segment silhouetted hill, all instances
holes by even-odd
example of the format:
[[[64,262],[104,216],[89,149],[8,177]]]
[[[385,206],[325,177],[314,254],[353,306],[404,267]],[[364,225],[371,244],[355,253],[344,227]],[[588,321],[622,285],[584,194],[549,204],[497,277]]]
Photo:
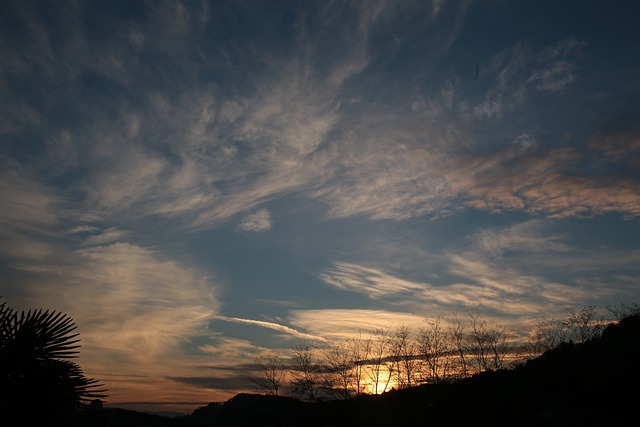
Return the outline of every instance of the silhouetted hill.
[[[290,426],[301,425],[299,421],[307,419],[314,409],[314,405],[289,397],[251,394],[238,394],[225,403],[211,403],[204,407],[196,409],[192,414],[186,417],[186,419],[202,425],[229,426]]]
[[[192,423],[187,423],[183,418],[172,418],[124,409],[116,408],[107,408],[99,410],[92,410],[77,412],[74,426],[79,427],[169,427],[192,426]]]
[[[446,425],[611,425],[637,418],[640,347],[640,316],[632,316],[606,328],[601,337],[582,344],[564,344],[514,369],[487,372],[450,384],[427,385],[389,392],[379,396],[363,396],[347,401],[328,401],[313,405],[285,397],[239,394],[224,404],[214,403],[196,410],[184,419],[197,424],[222,427],[257,426],[353,426]]]

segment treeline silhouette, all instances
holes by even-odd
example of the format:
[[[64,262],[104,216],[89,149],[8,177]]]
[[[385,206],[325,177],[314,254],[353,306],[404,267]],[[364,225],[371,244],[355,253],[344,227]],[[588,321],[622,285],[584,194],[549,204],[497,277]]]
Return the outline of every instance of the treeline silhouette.
[[[380,329],[366,335],[361,334],[321,348],[298,344],[287,356],[271,352],[256,359],[257,374],[250,377],[258,390],[269,395],[287,395],[313,404],[323,400],[349,399],[365,394],[380,394],[390,390],[410,388],[418,385],[454,382],[483,372],[514,367],[564,343],[582,343],[599,336],[607,322],[598,316],[597,306],[586,306],[581,309],[569,308],[565,319],[538,322],[527,337],[518,336],[502,325],[491,322],[474,313],[462,317],[456,314],[425,319],[421,325],[411,328],[403,324],[392,330]],[[627,315],[640,312],[640,307],[632,303],[608,307],[616,321]]]
[[[557,343],[537,357],[513,362],[510,367],[490,368],[461,378],[436,381],[395,389],[379,394],[355,393],[348,399],[317,399],[313,404],[309,396],[304,400],[290,396],[247,394],[239,394],[225,403],[213,403],[198,409],[182,420],[197,424],[229,427],[244,426],[319,426],[462,425],[613,425],[637,419],[640,348],[640,311],[636,305],[623,305],[611,310],[621,316],[619,320],[606,323],[593,317],[596,309],[590,306],[580,310],[571,310],[566,321],[540,323],[532,335],[531,349],[543,349],[552,342]]]

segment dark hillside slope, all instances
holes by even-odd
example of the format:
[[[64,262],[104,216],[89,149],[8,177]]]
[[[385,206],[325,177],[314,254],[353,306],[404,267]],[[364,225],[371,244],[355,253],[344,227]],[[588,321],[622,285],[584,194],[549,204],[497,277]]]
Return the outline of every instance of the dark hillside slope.
[[[218,426],[290,426],[315,425],[313,424],[300,424],[300,420],[307,420],[314,411],[314,405],[289,397],[251,394],[238,394],[225,403],[211,403],[206,406],[197,409],[185,419],[201,425]]]
[[[640,351],[640,316],[625,318],[620,324],[609,326],[600,338],[581,344],[565,344],[515,369],[483,373],[453,384],[425,386],[396,392],[397,396],[383,396],[380,402],[371,402],[362,407],[362,425],[387,425],[400,421],[409,425],[461,425],[474,423],[508,425],[592,425],[597,421],[609,426],[612,421],[624,421],[638,417],[639,394],[638,390]]]
[[[330,401],[312,405],[285,398],[251,395],[239,395],[224,404],[213,404],[195,411],[187,420],[203,425],[228,427],[243,426],[353,426],[484,425],[577,425],[612,424],[638,418],[638,380],[640,376],[637,365],[640,360],[640,316],[633,316],[607,328],[600,338],[581,344],[565,344],[515,369],[488,372],[451,384],[428,385],[390,392],[379,396],[364,396],[348,401]]]
[[[181,427],[187,427],[193,424],[188,424],[180,418],[172,418],[135,411],[116,408],[106,408],[99,410],[91,410],[79,412],[76,416],[74,427]],[[44,427],[50,425],[42,423]]]

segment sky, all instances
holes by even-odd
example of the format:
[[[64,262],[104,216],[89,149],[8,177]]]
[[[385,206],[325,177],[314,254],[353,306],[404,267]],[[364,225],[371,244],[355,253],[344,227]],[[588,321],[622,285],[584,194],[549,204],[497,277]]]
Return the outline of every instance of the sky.
[[[138,408],[181,408],[185,411],[253,389],[246,372],[257,356],[272,351],[284,354],[298,344],[320,346],[376,328],[418,324],[422,319],[448,313],[475,313],[523,335],[537,321],[566,316],[567,308],[640,301],[640,32],[640,3],[633,1],[345,1],[60,1],[2,1],[0,16],[0,295],[13,309],[48,308],[63,311],[75,320],[82,342],[79,362],[87,376],[98,378],[109,390],[108,402]]]

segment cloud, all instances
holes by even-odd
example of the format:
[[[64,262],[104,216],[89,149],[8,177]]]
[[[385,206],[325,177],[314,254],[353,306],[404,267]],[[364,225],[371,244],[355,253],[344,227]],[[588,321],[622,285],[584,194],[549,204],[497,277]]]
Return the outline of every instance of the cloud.
[[[397,296],[400,294],[406,294],[413,295],[431,287],[430,285],[412,282],[400,279],[389,274],[381,270],[350,263],[342,262],[335,262],[333,268],[320,275],[325,283],[329,284],[343,290],[367,294],[370,298],[381,299],[390,296]]]
[[[362,120],[359,126],[345,132],[337,148],[339,155],[336,159],[333,176],[322,186],[314,191],[315,195],[329,205],[329,215],[333,217],[366,216],[378,220],[390,219],[401,220],[425,214],[437,214],[448,209],[451,201],[451,194],[445,170],[449,157],[448,151],[458,144],[455,136],[437,126],[432,126],[422,115],[434,114],[436,119],[449,120],[436,108],[429,106],[425,110],[407,112],[406,117],[390,124],[388,111],[371,110],[357,120]]]
[[[30,290],[21,296],[16,296],[16,305],[33,308],[46,307],[62,311],[74,319],[82,340],[81,364],[87,374],[100,378],[110,390],[110,395],[114,400],[133,393],[136,384],[119,385],[116,375],[143,375],[147,383],[160,380],[164,375],[180,373],[188,374],[199,357],[187,353],[183,346],[191,337],[206,335],[208,322],[218,311],[216,283],[201,273],[184,267],[175,261],[164,259],[157,253],[138,245],[129,243],[109,243],[105,240],[98,245],[68,251],[62,247],[37,260],[24,259],[18,265],[20,274],[14,277],[23,288]]]
[[[614,278],[608,273],[624,271],[633,275],[635,269],[631,260],[637,253],[629,254],[614,250],[610,252],[599,247],[597,250],[541,253],[525,253],[502,260],[480,252],[464,252],[460,254],[450,254],[449,268],[452,275],[458,276],[460,284],[450,285],[451,291],[457,290],[462,295],[470,297],[465,304],[468,310],[488,313],[497,318],[508,318],[510,324],[518,325],[546,318],[561,318],[565,316],[567,307],[578,307],[591,304],[595,301],[613,301],[623,299],[631,289],[626,277]],[[606,280],[601,279],[605,276],[610,278]]]
[[[324,342],[326,340],[321,334],[317,335],[309,334],[278,323],[256,320],[222,316],[215,316],[215,319],[231,322],[254,325],[260,327],[275,330],[283,333],[294,338]]]
[[[576,79],[576,65],[573,59],[581,56],[581,52],[585,46],[584,42],[572,37],[560,41],[554,45],[549,46],[542,50],[537,56],[537,69],[534,70],[526,82],[533,85],[540,91],[553,93],[561,91]]]
[[[240,229],[251,232],[259,232],[266,231],[271,229],[272,223],[270,216],[269,211],[265,209],[261,209],[256,212],[248,215],[243,218],[239,225]]]
[[[81,188],[87,195],[87,204],[105,219],[126,216],[131,219],[158,215],[175,219],[193,229],[209,228],[287,193],[309,193],[321,187],[325,190],[315,193],[332,202],[332,216],[346,216],[364,213],[380,218],[412,216],[393,207],[398,196],[393,182],[404,182],[412,171],[396,180],[391,175],[375,178],[383,194],[369,191],[366,198],[353,198],[363,187],[342,188],[326,182],[333,177],[334,161],[348,149],[330,138],[344,115],[345,104],[342,94],[351,80],[369,66],[372,52],[369,43],[373,31],[380,22],[399,18],[394,7],[381,2],[376,8],[348,6],[359,20],[360,25],[330,27],[336,38],[347,37],[352,43],[327,44],[314,36],[341,14],[323,7],[320,15],[303,16],[294,38],[296,42],[286,54],[269,56],[248,53],[265,71],[251,77],[252,90],[241,91],[231,98],[217,85],[204,82],[187,70],[215,64],[208,63],[190,67],[192,57],[180,62],[181,79],[173,78],[176,70],[158,62],[159,73],[150,74],[140,61],[141,48],[151,55],[160,46],[179,55],[181,44],[197,42],[202,23],[195,22],[197,11],[157,7],[144,8],[149,18],[143,22],[122,23],[110,18],[104,23],[123,37],[122,43],[104,44],[90,64],[78,57],[73,62],[78,70],[89,69],[107,77],[115,91],[107,106],[104,99],[94,99],[88,106],[81,97],[76,107],[85,124],[80,128],[57,130],[68,142],[68,150],[56,154],[72,160],[82,156],[92,164]],[[133,83],[144,81],[135,100],[122,95]],[[158,88],[179,86],[184,96],[173,96]],[[407,186],[416,186],[409,197],[425,189],[418,178]],[[437,1],[425,11],[436,17],[442,7]],[[79,40],[87,40],[80,25],[71,29]],[[243,65],[232,59],[228,66],[235,70]],[[91,140],[93,145],[78,150],[85,140]],[[177,15],[179,25],[166,26],[168,20],[175,21]],[[54,54],[47,60],[54,64],[60,59]],[[341,204],[348,199],[356,201],[349,206]],[[221,56],[232,58],[229,52],[220,51]],[[73,79],[82,75],[78,72],[67,77]],[[155,34],[142,40],[141,34]],[[333,193],[343,194],[338,201]],[[170,37],[164,44],[162,36]],[[151,39],[159,46],[151,46]],[[153,61],[156,56],[145,56]]]
[[[3,169],[0,173],[0,204],[4,207],[0,212],[0,225],[11,228],[15,230],[30,231],[42,230],[54,225],[58,220],[56,213],[63,205],[64,199],[58,195],[56,190],[40,183],[30,175],[28,171],[11,162],[2,162]]]
[[[546,92],[559,92],[574,81],[576,77],[573,71],[572,65],[566,61],[558,61],[542,69],[533,72],[526,82],[534,85],[538,90]]]
[[[388,37],[390,45],[410,42],[395,36],[394,28],[414,16],[425,16],[428,32],[438,39],[455,40],[470,6],[466,3],[447,12],[451,6],[438,1],[423,6],[398,9],[385,1],[374,6],[346,5],[341,9],[318,7],[317,13],[301,14],[291,43],[267,55],[259,38],[241,48],[235,38],[228,47],[202,45],[208,24],[220,19],[201,3],[190,8],[168,5],[142,5],[143,20],[123,22],[108,14],[98,19],[116,38],[95,40],[82,24],[86,9],[80,6],[56,11],[57,17],[69,24],[62,35],[51,34],[47,26],[26,9],[20,11],[34,31],[20,35],[22,42],[42,54],[34,55],[12,49],[9,62],[17,70],[25,67],[57,88],[59,84],[81,88],[87,75],[101,76],[110,96],[77,97],[69,108],[78,116],[77,124],[62,127],[38,118],[44,96],[33,96],[27,106],[34,111],[28,125],[53,138],[45,145],[42,169],[53,175],[75,171],[77,181],[68,186],[84,195],[81,208],[109,221],[138,221],[157,216],[195,231],[215,227],[246,212],[260,213],[264,203],[291,194],[317,199],[326,206],[330,218],[364,216],[377,220],[404,220],[422,215],[439,216],[452,213],[464,206],[491,211],[516,210],[562,217],[618,212],[634,216],[639,213],[636,182],[574,176],[557,160],[551,174],[531,176],[531,166],[508,151],[511,156],[472,149],[478,122],[503,116],[530,99],[533,92],[559,93],[578,78],[578,65],[585,43],[570,37],[537,49],[521,41],[493,55],[482,68],[486,84],[479,98],[466,98],[460,80],[448,79],[441,90],[425,91],[420,82],[436,78],[431,69],[398,86],[381,102],[361,85],[384,79],[383,56],[391,53],[372,44],[374,37]],[[185,46],[197,46],[215,57],[188,57]],[[445,32],[434,22],[446,16],[455,20],[455,29]],[[234,76],[234,92],[217,82],[228,74]],[[239,225],[261,230],[268,222],[250,222],[248,217]],[[344,25],[341,20],[347,11],[358,25]],[[195,71],[203,69],[217,78],[205,79]],[[491,165],[497,165],[497,179],[492,179]],[[24,104],[24,96],[7,90]],[[79,158],[83,159],[83,171],[78,170]],[[328,33],[330,41],[315,35]],[[18,78],[17,71],[4,78]],[[136,97],[128,96],[134,86]],[[96,42],[101,49],[89,49]],[[516,161],[522,169],[510,167]]]
[[[8,259],[29,260],[36,261],[45,258],[51,254],[55,248],[53,244],[32,236],[26,235],[8,227],[0,226],[0,256]]]
[[[469,254],[462,255],[451,255],[451,273],[465,279],[469,285],[469,291],[478,290],[473,295],[475,300],[474,304],[478,307],[484,307],[498,313],[513,315],[529,315],[541,312],[546,307],[548,311],[561,304],[569,305],[584,299],[588,295],[583,290],[567,285],[548,281],[545,277],[522,273],[516,269],[494,264],[480,256]]]
[[[251,382],[251,380],[245,376],[230,376],[218,377],[208,376],[180,377],[170,376],[169,379],[186,384],[190,386],[207,389],[228,391],[234,394],[251,390],[256,388],[255,384]]]
[[[59,234],[54,229],[60,221],[60,212],[65,210],[67,206],[64,199],[57,190],[40,182],[30,175],[30,171],[0,157],[0,165],[3,169],[0,173],[0,230],[0,256],[15,260],[27,259],[33,261],[47,257],[54,249],[53,241]]]
[[[504,230],[503,234],[496,232],[497,241],[490,244],[490,234],[477,233],[472,250],[459,253],[447,253],[437,264],[447,272],[434,284],[403,279],[396,272],[337,261],[333,268],[322,273],[321,277],[325,283],[345,291],[363,294],[375,301],[409,312],[423,312],[427,315],[442,311],[459,312],[479,311],[498,317],[509,316],[513,318],[530,317],[542,312],[550,313],[594,296],[594,290],[576,286],[574,282],[565,283],[522,271],[527,266],[519,264],[522,258],[509,258],[509,263],[496,255],[516,250],[520,252],[520,257],[528,257],[541,251],[565,251],[566,247],[560,242],[543,243],[539,238],[523,239],[524,229],[539,227],[534,224],[525,224],[521,228],[514,226],[512,230]],[[430,262],[426,258],[422,264]]]
[[[381,71],[372,66],[376,52],[369,43],[380,23],[405,20],[404,14],[382,2],[375,8],[354,8],[360,24],[355,28],[340,26],[334,32],[355,42],[340,46],[339,54],[328,56],[329,46],[313,36],[338,17],[338,12],[322,9],[321,16],[302,16],[293,43],[284,54],[264,55],[255,50],[246,53],[264,67],[252,79],[251,89],[230,96],[224,89],[189,72],[181,73],[182,80],[173,79],[176,70],[157,62],[164,73],[149,74],[147,67],[140,66],[140,48],[150,53],[168,32],[174,32],[168,50],[179,52],[184,44],[198,41],[203,23],[212,17],[204,10],[164,7],[147,7],[148,21],[124,24],[110,17],[106,25],[125,29],[123,36],[134,49],[124,49],[116,42],[97,53],[116,92],[109,100],[98,99],[89,104],[81,97],[75,107],[82,118],[82,126],[51,129],[50,123],[36,125],[55,137],[45,163],[60,164],[57,173],[77,168],[77,158],[88,159],[87,174],[75,184],[86,196],[83,208],[111,221],[122,217],[132,221],[159,216],[194,230],[216,227],[243,212],[265,215],[259,205],[287,194],[300,194],[325,202],[329,218],[364,216],[377,220],[404,220],[422,215],[445,216],[465,206],[495,212],[510,210],[561,217],[620,212],[633,216],[639,213],[636,181],[609,178],[599,179],[569,173],[571,160],[565,156],[572,150],[510,150],[489,154],[466,145],[476,137],[471,129],[480,120],[500,116],[526,101],[533,89],[551,92],[562,90],[576,78],[576,63],[585,44],[572,37],[536,50],[522,41],[494,55],[483,69],[489,82],[484,99],[478,102],[462,98],[459,81],[449,80],[446,88],[431,95],[408,84],[399,86],[388,104],[371,103],[354,78],[366,71],[381,78]],[[45,38],[37,42],[51,67],[59,62],[62,55],[72,55],[71,38],[64,38],[64,51],[57,52]],[[73,57],[77,71],[66,77],[73,84],[80,84],[80,70],[94,70],[95,64]],[[268,222],[246,217],[239,226],[262,231]],[[443,13],[443,4],[435,2],[421,11],[435,19]],[[121,94],[135,81],[145,81],[134,100]],[[85,49],[87,36],[79,24],[68,29]],[[370,105],[365,112],[347,102],[354,95]],[[175,95],[161,89],[170,82],[180,88]],[[194,59],[185,58],[184,69],[214,65],[208,62],[187,68]],[[68,12],[75,23],[83,13],[82,8]],[[242,65],[237,57],[224,67],[233,70]],[[166,30],[166,22],[178,19],[176,26]],[[141,40],[140,34],[154,34],[158,37]],[[466,5],[455,14],[462,21]],[[123,68],[121,64],[138,64]]]
[[[521,43],[494,56],[486,70],[494,79],[486,93],[485,101],[474,105],[456,93],[459,82],[431,97],[408,95],[410,107],[394,104],[395,111],[388,111],[383,107],[375,106],[368,109],[365,117],[345,115],[335,126],[341,132],[332,176],[312,193],[327,204],[329,216],[335,218],[364,216],[377,220],[404,220],[422,215],[437,216],[447,215],[467,207],[496,212],[508,210],[559,217],[580,217],[617,212],[635,217],[639,211],[638,185],[635,180],[618,178],[614,174],[597,176],[585,166],[588,162],[599,164],[601,159],[586,157],[576,148],[548,148],[539,144],[531,132],[522,132],[514,137],[512,146],[500,151],[491,151],[469,142],[481,137],[474,128],[481,120],[505,114],[528,100],[535,81],[541,90],[552,91],[563,89],[573,80],[575,69],[572,62],[579,54],[583,44],[575,39],[567,39],[536,52]]]
[[[112,227],[100,232],[99,234],[95,234],[91,235],[86,238],[84,244],[90,246],[94,246],[106,244],[115,242],[124,238],[130,235],[130,232],[125,230],[120,230]],[[87,231],[90,229],[84,228],[80,228],[76,230]]]
[[[240,360],[253,360],[257,354],[266,350],[247,340],[219,335],[208,337],[205,343],[198,346],[198,351],[207,355],[207,360],[215,360],[215,366],[211,366],[211,364],[206,362],[198,367],[220,370],[235,370]],[[235,320],[227,320],[218,316],[214,319],[233,322]],[[245,323],[243,322],[235,322],[236,323]]]
[[[614,167],[617,172],[623,174],[627,173],[626,167],[630,167],[636,170],[640,170],[640,117],[636,114],[632,114],[627,116],[617,118],[607,123],[591,137],[588,147],[602,160],[603,166],[610,167]]]
[[[569,250],[569,246],[562,242],[561,236],[557,235],[553,235],[545,232],[548,224],[540,220],[531,220],[522,223],[516,224],[506,227],[481,229],[476,235],[474,239],[479,250],[484,251],[493,256],[501,256],[508,253],[519,252],[525,252],[529,254],[556,252],[565,252]]]
[[[579,175],[569,172],[584,159],[576,150],[568,148],[559,148],[547,150],[534,147],[523,149],[517,145],[501,152],[487,155],[476,155],[467,158],[465,169],[461,172],[453,174],[450,181],[455,192],[465,196],[463,203],[474,208],[496,212],[504,210],[521,211],[537,214],[545,214],[552,217],[582,217],[617,212],[632,216],[640,215],[640,185],[634,180],[622,177]]]
[[[104,170],[102,176],[94,177],[94,183],[90,192],[91,205],[102,211],[108,210],[110,214],[135,210],[138,204],[150,197],[157,191],[158,184],[162,181],[161,176],[167,166],[166,162],[160,158],[145,152],[134,146],[126,148],[127,154],[118,159],[117,163],[109,165],[109,168]]]
[[[122,217],[123,213],[132,219],[159,216],[177,220],[189,228],[200,229],[214,227],[240,213],[253,210],[266,201],[316,186],[328,172],[335,153],[320,146],[331,132],[339,114],[341,85],[367,65],[366,53],[359,47],[357,53],[327,62],[321,70],[311,66],[309,59],[326,47],[311,44],[300,30],[300,45],[287,55],[255,58],[265,71],[252,78],[254,90],[227,96],[223,88],[186,73],[175,79],[161,73],[147,77],[144,69],[130,68],[131,77],[147,80],[151,85],[140,87],[136,100],[115,96],[102,106],[99,100],[82,111],[87,118],[84,128],[66,130],[69,139],[77,145],[88,139],[93,145],[84,147],[86,160],[94,166],[82,187],[87,196],[87,204],[98,209],[104,218]],[[174,97],[156,87],[179,86],[183,95]],[[113,115],[103,114],[103,109],[113,110]],[[115,79],[123,90],[125,82]]]
[[[583,244],[579,247],[573,247],[567,235],[557,234],[555,223],[550,221],[531,220],[516,224],[499,227],[485,228],[470,236],[470,243],[465,250],[448,253],[448,259],[444,260],[452,281],[457,281],[445,287],[471,296],[470,305],[477,304],[494,312],[520,317],[544,313],[548,316],[562,316],[562,311],[567,307],[588,304],[595,299],[612,301],[627,293],[627,280],[622,277],[610,280],[608,284],[602,282],[600,278],[614,272],[633,275],[635,251],[622,251],[612,247],[589,247]]]
[[[256,91],[247,97],[221,105],[220,115],[211,125],[219,125],[225,129],[225,136],[233,141],[225,148],[230,155],[228,162],[220,164],[220,177],[215,183],[224,190],[213,206],[200,212],[190,224],[195,227],[206,227],[258,206],[264,202],[278,198],[285,194],[304,193],[322,185],[331,172],[337,154],[331,145],[325,146],[328,136],[334,129],[340,113],[340,101],[338,94],[342,84],[351,76],[360,71],[366,62],[359,54],[342,62],[325,64],[326,73],[319,73],[298,57],[296,52],[293,59],[278,59],[264,65],[278,71],[256,82]],[[237,171],[247,171],[239,175]],[[311,51],[316,47],[308,46]]]
[[[502,117],[526,101],[531,97],[531,90],[550,93],[560,92],[576,80],[577,61],[581,54],[584,43],[574,38],[569,38],[552,45],[547,46],[536,52],[526,43],[520,42],[493,55],[489,60],[487,65],[483,67],[483,79],[491,79],[489,88],[483,101],[470,107],[465,103],[460,104],[463,116],[471,117],[475,119],[490,119]]]
[[[406,312],[397,312],[382,310],[352,309],[322,309],[318,310],[295,310],[289,313],[291,323],[307,330],[314,334],[321,334],[332,341],[339,341],[345,338],[356,336],[361,333],[365,334],[372,333],[377,329],[386,328],[392,330],[401,325],[416,325],[425,319],[421,316]]]
[[[596,180],[585,177],[558,177],[542,183],[539,187],[527,189],[523,196],[532,204],[529,211],[548,213],[555,217],[588,217],[594,215],[600,215],[608,213],[622,213],[634,217],[640,216],[640,184],[634,180],[628,179],[607,178]]]
[[[425,310],[425,314],[432,310],[466,311],[483,307],[487,308],[499,306],[494,301],[500,293],[493,287],[487,287],[485,282],[478,287],[476,279],[465,276],[466,281],[461,283],[452,280],[438,285],[410,281],[398,277],[398,273],[387,272],[381,269],[366,267],[345,263],[336,263],[336,267],[321,276],[325,283],[347,291],[363,294],[374,300],[412,312]],[[446,268],[451,269],[454,264],[448,264]],[[458,273],[453,266],[453,274]],[[504,300],[499,302],[504,305]]]

